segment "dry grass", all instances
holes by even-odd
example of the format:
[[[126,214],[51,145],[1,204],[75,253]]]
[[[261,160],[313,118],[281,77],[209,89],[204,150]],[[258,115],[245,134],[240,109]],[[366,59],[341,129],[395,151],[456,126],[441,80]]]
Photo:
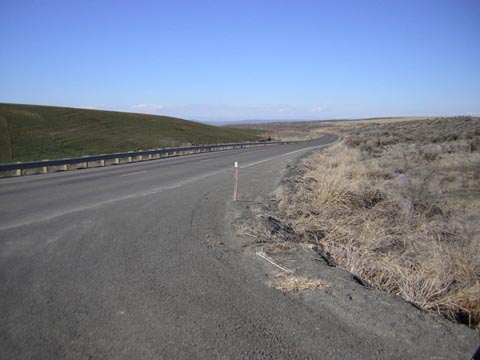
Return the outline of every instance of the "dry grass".
[[[299,175],[290,181],[290,192],[279,200],[280,216],[291,225],[301,239],[318,244],[324,252],[328,252],[340,266],[365,279],[380,289],[394,293],[424,309],[436,312],[446,317],[478,328],[480,323],[480,119],[463,118],[428,120],[351,126],[344,142],[336,145],[325,152],[314,155],[304,161]]]
[[[269,286],[285,293],[290,292],[298,292],[308,290],[313,290],[325,288],[330,287],[329,283],[323,280],[319,279],[312,279],[300,276],[296,276],[291,274],[283,273],[279,273],[274,276],[269,282]]]
[[[311,121],[279,122],[242,125],[234,125],[243,128],[247,128],[260,130],[264,132],[265,137],[269,137],[274,140],[291,141],[299,141],[317,139],[323,134],[330,133],[342,135],[350,131],[352,127],[356,127],[364,125],[375,125],[382,124],[403,123],[412,121],[425,120],[431,119],[428,117],[396,117],[392,118],[378,118],[351,120],[333,120]]]
[[[298,248],[298,244],[293,243],[286,241],[284,242],[274,242],[266,244],[263,246],[263,250],[267,253],[273,252],[276,251],[287,251]]]

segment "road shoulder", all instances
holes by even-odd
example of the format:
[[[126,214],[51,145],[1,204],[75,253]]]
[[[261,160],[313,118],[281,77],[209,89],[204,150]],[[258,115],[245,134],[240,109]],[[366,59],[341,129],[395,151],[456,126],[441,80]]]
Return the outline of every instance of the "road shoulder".
[[[366,335],[380,343],[385,354],[393,358],[470,358],[478,345],[478,333],[465,326],[452,323],[438,316],[426,313],[397,296],[373,289],[350,273],[335,266],[329,258],[319,253],[314,245],[300,243],[288,226],[280,222],[276,216],[275,192],[281,191],[286,182],[293,176],[300,159],[296,157],[276,164],[277,168],[265,170],[271,176],[275,173],[280,176],[273,191],[261,193],[252,190],[244,200],[235,204],[229,209],[232,229],[232,240],[229,246],[239,252],[248,270],[256,272],[259,279],[266,286],[277,288],[278,296],[286,296],[301,302],[314,314],[328,313],[343,323],[348,323],[355,333]],[[263,254],[272,261],[266,260]]]

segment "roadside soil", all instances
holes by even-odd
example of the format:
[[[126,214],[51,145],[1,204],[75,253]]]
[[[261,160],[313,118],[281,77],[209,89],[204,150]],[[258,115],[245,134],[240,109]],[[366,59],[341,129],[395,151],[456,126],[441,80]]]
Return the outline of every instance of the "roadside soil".
[[[338,267],[329,255],[321,252],[315,245],[299,241],[298,237],[290,227],[279,220],[277,205],[277,193],[287,190],[289,181],[297,172],[298,159],[295,163],[286,163],[280,171],[282,175],[275,190],[250,201],[241,201],[233,205],[232,242],[227,246],[244,258],[249,270],[257,272],[259,280],[278,291],[278,296],[284,296],[294,301],[300,301],[314,314],[321,317],[322,312],[331,314],[342,324],[350,324],[352,330],[361,337],[368,336],[385,345],[385,357],[405,359],[417,358],[430,359],[469,359],[480,343],[479,332],[460,324],[453,323],[441,317],[424,311],[395,295],[374,289],[364,280]]]

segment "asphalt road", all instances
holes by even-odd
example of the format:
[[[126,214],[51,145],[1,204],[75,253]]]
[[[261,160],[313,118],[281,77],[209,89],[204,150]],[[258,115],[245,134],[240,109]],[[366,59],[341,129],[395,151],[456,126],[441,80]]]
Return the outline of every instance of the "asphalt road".
[[[347,323],[324,311],[317,311],[298,300],[281,294],[265,285],[252,260],[241,256],[242,251],[232,244],[231,218],[236,205],[231,202],[233,166],[234,160],[240,162],[240,200],[245,203],[274,189],[284,168],[314,148],[335,141],[335,136],[330,135],[313,142],[211,153],[85,170],[0,180],[0,359],[215,359],[233,359],[386,358],[401,358],[381,339],[369,336],[353,324]]]

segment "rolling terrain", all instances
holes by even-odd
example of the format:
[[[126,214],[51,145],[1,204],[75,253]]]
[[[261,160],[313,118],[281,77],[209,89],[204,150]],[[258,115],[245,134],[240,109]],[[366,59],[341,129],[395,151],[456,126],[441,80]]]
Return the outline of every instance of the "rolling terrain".
[[[264,132],[265,137],[269,137],[275,140],[290,140],[288,141],[309,140],[315,139],[326,133],[343,134],[352,127],[366,125],[414,121],[430,119],[432,117],[379,117],[377,118],[345,119],[328,120],[300,121],[261,122],[257,123],[245,122],[236,124],[232,124],[227,126],[233,128],[253,129]]]
[[[136,150],[177,146],[246,141],[256,140],[261,131],[255,130],[218,127],[171,117],[154,115],[47,106],[7,104],[0,103],[0,162],[30,161]]]
[[[439,321],[381,292],[372,291],[353,282],[351,275],[336,268],[323,267],[312,251],[303,253],[307,261],[280,261],[294,271],[290,276],[294,280],[307,276],[314,282],[324,281],[329,283],[323,288],[290,293],[269,283],[279,277],[278,268],[257,255],[259,238],[241,235],[242,224],[251,230],[260,218],[250,219],[252,209],[264,206],[288,169],[294,168],[299,159],[338,140],[333,134],[314,141],[202,154],[115,166],[0,180],[0,308],[3,316],[0,325],[0,349],[8,358],[23,359],[103,358],[108,359],[326,359],[366,358],[370,359],[467,358],[476,348],[476,333],[466,327],[458,329],[446,321]],[[239,201],[232,203],[233,164],[239,162]],[[305,273],[304,264],[315,270],[315,274]]]
[[[435,273],[454,276],[460,308],[446,309],[443,304],[428,309],[415,298],[404,302],[402,294],[378,286],[368,274],[369,270],[357,272],[347,266],[327,242],[329,235],[317,241],[327,227],[310,224],[324,218],[322,212],[336,208],[337,203],[325,201],[315,208],[308,202],[317,199],[316,193],[332,182],[325,179],[315,181],[311,170],[323,165],[326,176],[335,176],[343,166],[328,166],[333,162],[340,164],[345,155],[357,149],[362,152],[348,168],[354,171],[366,161],[370,163],[393,145],[406,151],[393,151],[412,166],[401,174],[416,179],[417,151],[424,169],[438,165],[436,161],[458,162],[458,155],[469,159],[461,171],[465,174],[477,168],[471,156],[477,154],[478,119],[461,119],[421,121],[392,121],[335,126],[325,130],[342,134],[345,139],[316,157],[307,170],[303,161],[300,170],[309,179],[306,187],[298,175],[293,181],[286,173],[296,174],[296,164],[314,151],[341,140],[334,134],[323,135],[320,139],[293,144],[196,155],[114,167],[1,180],[0,193],[0,274],[4,280],[0,289],[0,306],[6,318],[0,329],[0,347],[14,358],[76,358],[84,356],[111,358],[276,358],[408,358],[433,357],[464,358],[475,351],[477,331],[422,312],[419,308],[441,312],[450,319],[463,315],[463,323],[476,328],[476,308],[475,259],[469,262],[467,246],[460,254],[458,245],[467,243],[458,226],[468,232],[476,229],[464,227],[468,223],[442,201],[434,201],[427,209],[441,209],[424,221],[430,214],[411,213],[402,243],[404,248],[420,224],[425,228],[439,224],[448,238],[441,239],[442,252],[452,259],[457,252],[463,260],[454,262],[419,253]],[[387,196],[375,197],[375,205],[362,206],[362,194],[354,187],[344,192],[355,200],[354,204],[331,189],[326,193],[347,203],[348,213],[335,213],[336,231],[345,220],[354,232],[356,203],[375,231],[385,209],[397,209]],[[115,124],[122,117],[126,123],[130,114],[92,111],[86,121]],[[276,240],[275,230],[255,232],[256,227],[277,217],[292,241]],[[236,160],[240,165],[240,201],[231,204],[232,166]],[[447,178],[459,179],[462,191],[471,190],[476,193],[476,182],[458,177],[450,165]],[[280,184],[292,184],[298,190],[287,199],[277,197]],[[315,252],[324,245],[339,267],[333,267]],[[204,125],[167,117],[172,128],[189,124],[195,130]],[[256,212],[277,208],[284,212],[262,217]],[[359,182],[351,173],[341,177],[353,186]],[[308,220],[292,219],[292,207]],[[473,270],[469,278],[454,270],[460,268]],[[258,254],[265,254],[286,269],[266,261]],[[451,201],[454,189],[441,183]],[[362,233],[375,240],[377,234],[363,229]],[[453,271],[436,272],[438,263]],[[468,213],[472,226],[478,223],[473,212]],[[2,118],[3,129],[9,131],[13,128]],[[415,235],[417,246],[424,240]],[[374,194],[385,194],[380,186]],[[371,259],[367,250],[361,257]],[[400,266],[396,258],[388,262]],[[379,256],[378,245],[372,251]],[[388,157],[385,163],[396,164]],[[380,177],[387,182],[392,176]],[[410,287],[412,297],[416,288]]]

